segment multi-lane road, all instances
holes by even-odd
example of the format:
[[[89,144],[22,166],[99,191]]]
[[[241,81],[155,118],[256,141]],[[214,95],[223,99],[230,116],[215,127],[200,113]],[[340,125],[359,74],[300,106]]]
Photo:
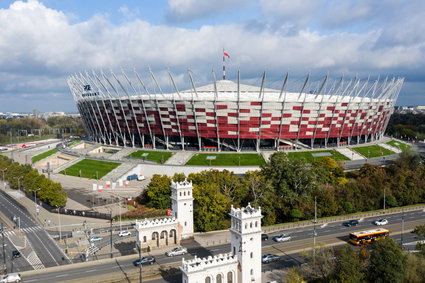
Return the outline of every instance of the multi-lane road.
[[[12,233],[24,233],[26,237],[27,241],[24,245],[30,245],[35,253],[31,253],[29,256],[28,262],[36,269],[61,265],[70,263],[68,258],[58,246],[48,233],[41,227],[38,224],[31,216],[26,209],[18,203],[11,197],[2,191],[0,191],[0,210],[4,216],[9,219],[15,219],[16,227],[15,231],[8,231]],[[19,268],[19,261],[17,261],[18,266]]]
[[[132,265],[132,261],[136,256],[129,258],[105,261],[100,264],[93,263],[79,264],[69,266],[63,270],[45,270],[38,274],[34,272],[23,274],[24,278],[23,282],[76,282],[84,278],[84,282],[99,282],[104,278],[127,278],[129,283],[133,278],[138,281],[138,269]],[[269,253],[276,254],[281,256],[281,260],[271,264],[263,264],[263,271],[277,269],[281,269],[285,267],[302,264],[304,260],[300,253],[305,250],[311,248],[313,244],[313,226],[303,228],[284,231],[290,233],[292,237],[291,241],[283,243],[277,243],[271,240],[272,236],[279,233],[274,233],[269,235],[269,240],[263,241],[262,254]],[[403,237],[403,242],[405,247],[413,248],[416,241],[415,235],[409,232],[416,226],[425,224],[425,212],[420,210],[398,214],[386,215],[385,217],[390,223],[384,227],[391,231],[391,235],[397,242],[401,243],[401,237]],[[344,227],[341,222],[331,223],[316,227],[317,234],[316,239],[316,243],[324,243],[328,245],[336,245],[346,243],[350,232],[376,228],[372,223],[377,218],[369,218],[367,219],[360,219],[360,225],[356,227]],[[181,256],[170,258],[163,255],[155,255],[157,261],[153,266],[143,267],[143,277],[147,277],[155,282],[179,282],[181,275],[175,275],[170,278],[161,279],[161,274],[168,274],[169,269],[176,269],[181,263]],[[184,259],[189,259],[195,256],[202,257],[229,252],[230,248],[229,244],[220,245],[206,248],[199,246],[196,242],[186,245],[190,254],[184,255]],[[402,218],[404,218],[404,232],[401,236],[402,222]],[[155,278],[154,274],[158,274]]]

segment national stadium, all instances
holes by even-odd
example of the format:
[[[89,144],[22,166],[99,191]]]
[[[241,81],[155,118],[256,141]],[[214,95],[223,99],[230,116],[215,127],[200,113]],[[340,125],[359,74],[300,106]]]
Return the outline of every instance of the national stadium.
[[[172,91],[163,92],[158,80],[152,72],[144,78],[134,70],[130,76],[123,72],[106,74],[93,72],[73,75],[68,78],[68,84],[91,140],[104,144],[145,148],[176,150],[219,151],[253,151],[335,147],[372,142],[380,139],[384,133],[405,78],[390,78],[373,80],[353,78],[349,80],[343,79],[331,80],[326,77],[313,83],[308,76],[303,80],[291,81],[286,74],[275,89],[265,87],[265,72],[256,85],[241,84],[239,77],[236,81],[225,80],[215,80],[214,72],[210,84],[196,86],[190,71],[188,75],[189,87],[185,90],[180,91],[170,73],[169,78]],[[145,82],[150,81],[150,88]]]

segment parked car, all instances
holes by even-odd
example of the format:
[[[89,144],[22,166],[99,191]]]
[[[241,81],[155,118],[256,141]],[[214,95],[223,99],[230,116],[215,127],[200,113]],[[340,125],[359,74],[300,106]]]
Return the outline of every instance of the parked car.
[[[358,220],[350,220],[346,222],[343,222],[343,225],[347,227],[356,226],[360,223],[359,222]]]
[[[120,237],[131,236],[131,232],[129,231],[120,231],[118,235]]]
[[[1,276],[0,282],[4,283],[15,282],[20,282],[21,280],[21,275],[17,273],[11,273],[6,275],[2,277]]]
[[[381,219],[374,221],[374,224],[378,226],[380,226],[388,224],[388,220],[386,219]]]
[[[128,175],[127,178],[128,181],[135,180],[139,179],[138,178],[138,175],[136,174],[131,174],[133,175]]]
[[[280,256],[275,255],[271,254],[266,254],[262,256],[262,262],[267,264],[268,263],[280,260]]]
[[[147,256],[145,257],[144,257],[137,259],[133,261],[133,265],[137,266],[142,265],[149,264],[151,265],[155,263],[156,262],[155,257],[151,256]]]
[[[262,241],[265,241],[269,239],[269,238],[267,234],[261,234],[261,237]]]
[[[142,181],[145,180],[145,176],[143,175],[139,175],[137,179],[138,181]]]
[[[187,253],[187,249],[183,247],[177,247],[170,251],[166,252],[166,255],[170,257],[176,256],[178,255],[182,255]]]
[[[103,237],[97,236],[90,236],[89,238],[89,242],[93,242],[100,241],[104,238]]]
[[[12,256],[13,258],[17,258],[21,257],[21,252],[17,250],[13,250],[12,252]]]
[[[274,236],[273,239],[274,241],[279,242],[285,242],[291,240],[291,236],[288,234],[279,234],[281,235]]]

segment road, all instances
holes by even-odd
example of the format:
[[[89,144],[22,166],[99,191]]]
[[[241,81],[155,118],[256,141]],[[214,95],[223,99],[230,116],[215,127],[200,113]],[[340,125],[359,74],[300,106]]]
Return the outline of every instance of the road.
[[[41,227],[37,223],[30,215],[27,210],[11,197],[2,191],[0,191],[0,210],[6,218],[11,219],[15,217],[16,219],[20,218],[16,222],[16,228],[19,228],[19,220],[21,232],[25,233],[29,243],[36,253],[42,264],[46,267],[50,267],[70,263],[67,257],[47,232]]]
[[[23,282],[43,282],[47,283],[56,282],[76,282],[84,278],[85,282],[100,281],[105,277],[119,276],[123,279],[126,277],[137,278],[138,269],[132,265],[132,261],[137,257],[135,257],[106,262],[97,265],[79,264],[78,268],[56,271],[45,270],[44,273],[25,276]],[[299,253],[313,246],[313,227],[307,227],[305,228],[288,230],[284,233],[290,233],[292,240],[284,243],[277,243],[270,239],[277,233],[269,235],[269,240],[263,242],[262,254],[270,253],[282,256],[280,261],[269,264],[263,264],[262,269],[265,271],[303,264],[304,258]],[[356,227],[344,227],[341,222],[332,223],[316,227],[317,236],[316,239],[317,243],[324,243],[329,245],[346,243],[350,232],[359,231],[377,227],[371,223],[377,218],[369,218],[367,219],[360,219],[360,225]],[[416,240],[413,233],[406,233],[418,225],[425,225],[425,211],[415,211],[402,214],[386,215],[390,223],[384,227],[390,230],[392,236],[396,241],[401,242],[401,237],[400,233],[402,217],[404,217],[404,225],[403,242],[406,247],[413,247]],[[180,266],[182,256],[171,258],[164,255],[156,255],[156,264],[151,266],[143,267],[143,276],[159,275],[151,282],[180,282],[181,275],[174,275],[170,277],[160,278],[164,274],[170,274],[168,269],[175,269]],[[193,256],[204,257],[229,252],[230,248],[229,244],[214,246],[206,248],[199,246],[196,242],[186,245],[190,254],[184,255],[185,260],[195,257]]]

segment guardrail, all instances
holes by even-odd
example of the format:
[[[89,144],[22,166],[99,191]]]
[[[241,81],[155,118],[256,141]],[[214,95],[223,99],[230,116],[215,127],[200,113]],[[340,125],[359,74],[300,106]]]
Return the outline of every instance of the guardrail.
[[[407,207],[395,209],[389,209],[386,211],[379,211],[367,213],[361,213],[352,215],[331,217],[331,218],[318,219],[315,224],[318,225],[328,223],[339,222],[349,220],[379,216],[381,216],[399,213],[420,210],[425,210],[425,205],[419,205],[417,206]],[[287,223],[270,227],[263,227],[263,232],[271,232],[302,227],[310,226],[314,225],[313,221],[302,221],[304,222],[292,223]]]

